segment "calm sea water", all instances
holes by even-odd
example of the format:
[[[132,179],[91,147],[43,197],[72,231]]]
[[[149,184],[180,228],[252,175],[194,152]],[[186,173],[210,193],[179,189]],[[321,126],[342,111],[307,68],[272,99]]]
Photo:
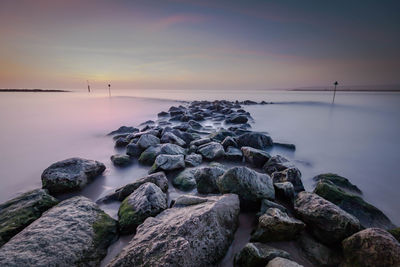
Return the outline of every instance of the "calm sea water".
[[[114,168],[108,158],[115,153],[112,140],[104,134],[123,125],[135,126],[144,121],[156,118],[157,113],[179,103],[173,100],[213,100],[218,99],[239,100],[274,101],[274,105],[245,106],[256,121],[252,129],[269,132],[273,139],[296,144],[297,151],[273,150],[272,154],[281,153],[294,160],[303,173],[303,179],[307,189],[312,190],[312,177],[323,172],[335,172],[348,178],[362,189],[365,199],[385,212],[395,224],[400,225],[400,195],[398,191],[400,184],[398,165],[400,161],[400,122],[400,93],[350,93],[338,92],[334,106],[331,104],[332,94],[326,92],[216,91],[151,90],[113,91],[112,97],[108,97],[108,90],[90,94],[77,92],[65,93],[0,93],[0,121],[1,125],[0,138],[0,202],[4,201],[26,190],[41,186],[40,176],[43,170],[53,162],[74,156],[78,156],[102,161],[108,166],[105,174],[84,190],[83,194],[95,200],[109,190],[127,183],[147,173],[147,168],[136,165],[127,169]],[[115,207],[109,207],[109,213],[115,213]]]

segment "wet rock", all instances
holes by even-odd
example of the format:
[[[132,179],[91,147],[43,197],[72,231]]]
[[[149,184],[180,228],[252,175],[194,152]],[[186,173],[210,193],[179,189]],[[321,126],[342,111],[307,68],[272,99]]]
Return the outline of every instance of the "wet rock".
[[[107,253],[107,247],[117,238],[117,223],[106,214],[94,203],[88,199],[80,196],[68,199],[60,203],[46,212],[38,219],[32,223],[0,248],[0,266],[95,266],[99,265],[101,260]]]
[[[292,183],[294,188],[295,192],[299,192],[304,191],[304,187],[301,178],[301,172],[296,168],[290,168],[280,172],[274,172],[271,177],[272,178],[274,183],[277,183],[288,182]]]
[[[345,262],[344,266],[383,266],[381,267],[390,266],[400,266],[400,245],[394,237],[385,230],[378,228],[368,228],[357,233],[342,241]]]
[[[188,122],[188,123],[190,126],[191,127],[194,129],[199,130],[203,128],[202,124],[196,121],[192,120],[191,120],[189,121]]]
[[[156,185],[165,193],[168,191],[168,180],[163,172],[157,172],[138,179],[134,182],[126,185],[117,189],[112,193],[98,200],[97,202],[121,201],[122,201],[132,193],[143,184],[150,182],[150,183],[154,183]]]
[[[221,143],[221,144],[225,149],[229,147],[229,146],[234,147],[238,147],[238,145],[236,141],[235,141],[233,137],[229,136],[225,138]]]
[[[274,144],[272,145],[276,146],[291,150],[296,150],[296,146],[293,144],[286,143],[274,142]]]
[[[282,183],[274,183],[275,192],[277,197],[284,200],[290,202],[288,203],[293,203],[295,195],[294,187],[293,187],[292,183],[288,182],[284,182]]]
[[[244,146],[240,148],[246,161],[254,166],[259,168],[263,166],[271,157],[270,154],[262,150],[257,149],[250,147]]]
[[[117,155],[112,155],[111,158],[110,158],[114,165],[122,167],[130,165],[132,163],[132,159],[129,156],[120,154],[115,154]]]
[[[235,255],[235,266],[240,267],[264,267],[268,262],[277,257],[290,258],[290,255],[286,251],[274,248],[262,243],[255,242],[253,243],[247,243],[243,249],[239,253]]]
[[[271,157],[265,164],[263,167],[264,172],[265,172],[270,175],[275,172],[280,172],[286,170],[286,169],[296,167],[290,161],[282,156],[278,155]]]
[[[83,187],[93,179],[102,174],[106,168],[104,164],[98,161],[90,160],[79,158],[70,158],[65,160],[54,163],[44,170],[41,177],[42,181],[42,187],[49,190],[50,194],[56,194],[74,191],[82,189]]]
[[[400,242],[400,227],[396,228],[393,229],[387,231],[394,236],[396,240]]]
[[[127,146],[130,142],[131,141],[127,138],[125,137],[121,137],[117,139],[116,139],[115,143],[115,147],[123,147]]]
[[[124,133],[132,133],[137,132],[140,130],[134,127],[124,126],[122,126],[116,130],[113,131],[108,134],[108,135],[112,135]]]
[[[260,216],[257,228],[251,237],[251,241],[263,242],[280,241],[287,241],[296,239],[303,230],[305,228],[305,224],[299,220],[290,217],[285,213],[278,209],[274,208],[269,208],[266,213]]]
[[[149,165],[151,166],[154,162],[157,156],[161,154],[161,146],[159,145],[155,145],[157,146],[151,146],[149,147],[141,153],[139,159],[138,158],[139,163],[143,164],[144,165]]]
[[[256,214],[259,216],[263,215],[269,208],[275,208],[281,210],[283,212],[287,213],[287,209],[283,206],[275,202],[271,201],[267,199],[263,199],[261,202],[261,206],[260,211]]]
[[[198,139],[191,142],[190,145],[200,146],[211,142],[211,139],[209,138],[200,138],[202,139]]]
[[[177,170],[178,169],[185,168],[184,156],[182,155],[166,155],[162,154],[157,156],[155,161],[149,173],[153,173],[160,170],[167,171]]]
[[[148,120],[144,122],[139,125],[140,126],[147,125],[145,126],[154,124],[156,123],[152,120]]]
[[[190,154],[185,157],[185,165],[191,167],[195,167],[199,166],[202,162],[202,156],[198,154]]]
[[[265,266],[268,267],[303,267],[303,265],[301,265],[296,262],[289,260],[285,258],[279,257],[277,257],[273,259]]]
[[[314,190],[314,194],[315,193],[327,200],[335,204],[358,219],[363,227],[377,227],[385,229],[390,229],[395,227],[388,217],[381,211],[372,205],[366,202],[358,195],[351,193],[334,184],[330,181],[325,179],[321,179]]]
[[[259,203],[263,199],[275,199],[275,193],[271,178],[268,175],[259,173],[246,167],[233,167],[228,170],[221,176],[217,180],[217,185],[221,193],[234,193],[239,195],[241,201],[242,207],[249,206],[249,207],[253,206],[254,208],[254,203]]]
[[[143,184],[138,188],[131,194],[122,202],[118,212],[120,232],[123,234],[129,234],[134,232],[138,225],[144,222],[146,218],[155,216],[167,208],[167,198],[166,194],[162,192],[160,188],[154,184],[149,182]]]
[[[231,146],[227,148],[225,154],[225,158],[230,161],[242,161],[243,157],[242,151],[239,149]]]
[[[182,207],[196,205],[208,201],[208,199],[207,198],[190,195],[180,195],[175,201],[173,207]]]
[[[161,141],[163,143],[168,143],[175,144],[182,147],[186,145],[186,142],[182,139],[177,136],[171,132],[167,132],[162,136]]]
[[[264,134],[255,132],[249,132],[251,133],[246,133],[241,135],[237,138],[239,146],[247,146],[252,147],[258,149],[264,149],[272,146],[273,144],[272,138]]]
[[[140,156],[143,151],[138,145],[134,143],[131,143],[127,145],[126,150],[126,154],[130,155],[128,156],[136,157],[136,158]]]
[[[199,147],[197,152],[202,155],[205,159],[209,160],[213,160],[218,159],[223,157],[225,153],[224,149],[220,143],[214,142],[210,142]]]
[[[247,116],[243,115],[234,115],[229,117],[224,121],[227,123],[238,124],[247,123],[248,119]]]
[[[175,155],[185,155],[186,153],[185,149],[178,145],[174,144],[162,144],[160,147],[160,154]]]
[[[173,178],[172,182],[174,186],[175,187],[183,191],[188,191],[193,189],[196,188],[196,181],[194,177],[194,173],[196,172],[196,169],[192,168],[187,168],[179,173],[178,175]]]
[[[331,173],[324,173],[326,174],[321,174],[314,177],[313,179],[315,182],[324,181],[328,181],[346,191],[349,191],[353,193],[362,194],[362,191],[355,185],[350,182],[347,178]]]
[[[237,195],[227,195],[212,197],[208,197],[206,202],[195,205],[180,207],[174,207],[166,210],[155,217],[150,217],[142,224],[137,229],[136,234],[131,241],[116,258],[110,262],[108,266],[185,266],[189,267],[193,266],[215,266],[224,256],[229,247],[236,229],[239,211],[239,200]]]
[[[216,183],[217,178],[222,175],[225,171],[223,168],[217,167],[203,167],[197,169],[194,174],[194,177],[197,184],[197,191],[201,194],[206,194],[219,193],[219,190]]]
[[[170,114],[167,112],[163,111],[161,112],[160,112],[156,115],[159,117],[166,117]]]
[[[177,136],[178,137],[182,139],[187,144],[185,145],[189,145],[192,141],[196,139],[200,139],[200,136],[197,134],[196,133],[182,132],[180,130],[174,129],[171,132]]]
[[[231,137],[236,135],[232,132],[227,130],[222,129],[217,132],[210,134],[209,137],[211,139],[214,141],[218,142],[222,142],[226,137],[231,136]]]
[[[151,146],[155,146],[158,144],[160,144],[160,139],[157,137],[153,135],[149,134],[145,134],[141,136],[140,137],[137,143],[137,145],[143,150],[144,150]]]
[[[31,223],[40,217],[44,212],[58,203],[58,200],[48,194],[48,191],[44,189],[36,189],[20,195],[4,203],[0,204],[0,247],[18,233]]]
[[[357,232],[362,228],[357,218],[349,214],[334,204],[313,193],[305,192],[300,192],[295,201],[295,212],[309,227],[313,235],[321,242],[328,245],[337,244],[347,237]]]

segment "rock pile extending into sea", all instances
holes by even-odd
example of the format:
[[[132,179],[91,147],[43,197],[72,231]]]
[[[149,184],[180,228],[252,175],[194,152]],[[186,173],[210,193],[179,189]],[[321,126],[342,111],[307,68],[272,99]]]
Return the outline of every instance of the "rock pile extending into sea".
[[[129,168],[135,160],[148,167],[148,175],[144,177],[132,177],[132,182],[107,194],[95,202],[79,195],[79,191],[104,172],[106,168],[103,163],[78,157],[56,162],[42,172],[42,188],[27,192],[0,205],[0,266],[98,266],[107,253],[108,247],[122,235],[134,234],[131,241],[107,266],[217,266],[226,255],[234,239],[241,213],[254,212],[257,222],[248,241],[234,257],[232,266],[303,266],[295,259],[304,258],[313,266],[400,266],[400,231],[380,210],[363,200],[361,190],[348,179],[337,174],[325,173],[314,177],[315,185],[313,192],[305,192],[300,171],[291,161],[280,155],[272,155],[268,152],[274,145],[292,150],[296,149],[294,144],[275,143],[266,132],[251,131],[252,116],[243,107],[258,103],[251,101],[196,101],[175,106],[157,114],[158,120],[145,122],[138,127],[122,126],[109,134],[115,141],[115,146],[126,153],[111,155],[110,159],[117,168]],[[97,204],[109,202],[120,203],[117,221],[106,214]],[[275,245],[286,241],[299,249],[300,257]],[[74,191],[76,196],[60,201],[59,195]],[[170,194],[171,186],[179,193]]]

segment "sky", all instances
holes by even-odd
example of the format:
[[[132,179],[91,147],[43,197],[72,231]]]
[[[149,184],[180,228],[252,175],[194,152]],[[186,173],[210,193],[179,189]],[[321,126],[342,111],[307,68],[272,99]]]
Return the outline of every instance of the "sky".
[[[85,89],[87,79],[95,87],[102,87],[109,83],[120,89],[279,89],[330,85],[337,80],[343,85],[365,85],[400,84],[400,1],[341,0],[333,1],[295,1],[279,0],[273,1],[155,0],[0,0],[0,88]]]

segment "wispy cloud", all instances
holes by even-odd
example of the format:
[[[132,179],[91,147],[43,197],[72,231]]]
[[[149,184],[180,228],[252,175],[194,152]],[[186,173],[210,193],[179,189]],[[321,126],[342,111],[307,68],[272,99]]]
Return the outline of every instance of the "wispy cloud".
[[[151,29],[155,31],[161,31],[174,26],[176,25],[189,24],[193,24],[200,23],[206,21],[207,17],[208,16],[193,14],[176,14],[170,16],[164,17],[159,20],[155,23],[151,25]]]

